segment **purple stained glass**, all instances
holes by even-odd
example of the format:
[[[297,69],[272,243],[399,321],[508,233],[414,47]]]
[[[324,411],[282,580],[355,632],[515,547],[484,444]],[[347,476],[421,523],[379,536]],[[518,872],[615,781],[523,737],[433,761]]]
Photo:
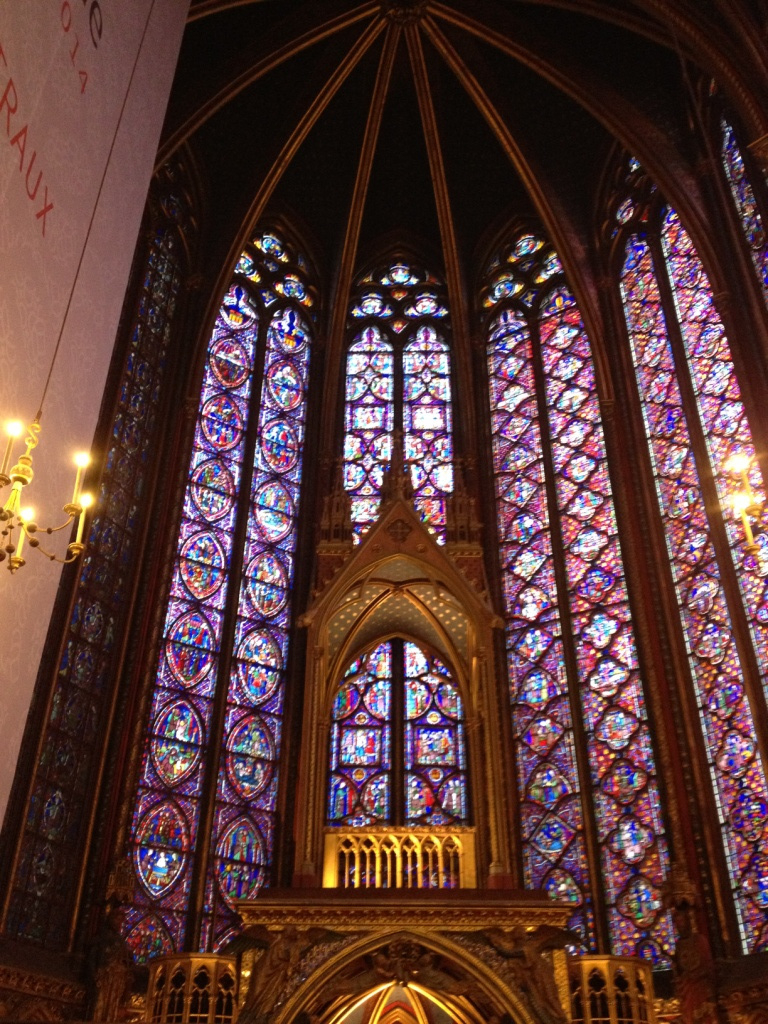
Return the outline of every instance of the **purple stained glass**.
[[[378,327],[372,326],[365,329],[350,347],[347,358],[344,464],[345,487],[352,497],[352,518],[356,535],[360,536],[374,521],[377,513],[384,470],[391,459],[391,434],[394,424],[394,360],[391,346],[385,339]]]
[[[520,312],[510,308],[501,310],[490,324],[488,350],[489,392],[497,514],[506,616],[506,639],[513,727],[517,741],[517,761],[526,884],[534,888],[545,888],[554,870],[559,884],[578,894],[570,924],[592,942],[591,897],[583,834],[584,826],[570,706],[568,696],[546,493],[539,415],[534,378],[532,342],[527,320]],[[571,838],[557,853],[553,847],[546,856],[534,838],[546,815],[555,813],[560,821],[569,823]],[[541,771],[545,765],[559,778],[557,785],[541,786]]]
[[[281,291],[299,305],[270,305],[263,380],[259,398],[258,424],[245,544],[236,615],[233,665],[228,685],[222,763],[218,778],[214,819],[215,863],[208,868],[205,929],[214,947],[237,920],[216,898],[214,885],[230,909],[236,899],[253,898],[264,882],[272,854],[277,797],[286,665],[291,617],[290,592],[293,579],[302,466],[311,347],[311,329],[300,291],[309,292],[304,271],[295,262],[292,273],[302,286]],[[282,263],[289,255],[288,247],[274,235],[261,240],[273,255],[278,244]]]
[[[330,766],[327,818],[330,824],[364,825],[388,822],[391,811],[391,776],[392,652],[390,643],[384,643],[354,662],[347,671],[334,700],[332,712]]]
[[[605,844],[601,850],[604,898],[612,921],[613,950],[636,955],[651,933],[656,955],[668,956],[671,934],[666,914],[641,923],[625,916],[620,898],[639,862],[659,886],[668,865],[647,722],[642,712],[643,698],[618,538],[590,346],[575,302],[565,286],[547,284],[563,271],[556,254],[533,236],[525,236],[506,254],[507,284],[502,293],[489,292],[493,304],[519,294],[538,319],[538,357],[541,361],[550,459],[545,462],[538,424],[537,387],[533,372],[535,349],[526,314],[510,305],[492,322],[489,357],[500,529],[511,554],[503,554],[514,711],[531,765],[520,784],[525,803],[542,808],[531,814],[529,871],[539,873],[536,883],[555,893],[564,887],[579,910],[572,921],[589,939],[589,882],[583,845],[575,858],[580,819],[563,812],[579,793],[569,709],[561,700],[567,686],[578,693],[588,738],[588,753],[599,833],[616,830],[628,803],[634,805],[646,842],[639,860],[636,847]],[[552,467],[578,678],[566,681],[544,481],[547,464]],[[619,750],[639,784],[623,804],[606,783]],[[565,856],[571,857],[570,870],[563,874]],[[557,668],[546,671],[548,658]]]
[[[468,804],[462,700],[448,668],[436,657],[429,655],[414,643],[404,643],[405,727],[405,824],[466,824],[468,817]]]
[[[411,472],[417,509],[440,543],[444,542],[446,498],[453,488],[452,408],[450,390],[450,351],[443,335],[435,329],[439,322],[447,326],[448,309],[442,300],[443,287],[430,276],[398,261],[376,274],[375,288],[373,274],[365,279],[350,312],[350,327],[357,332],[347,354],[344,459],[344,486],[350,495],[355,536],[359,539],[377,517],[384,470],[391,459],[392,434],[396,428],[403,431],[403,457]],[[361,332],[359,320],[364,318],[369,323]]]
[[[403,399],[403,413],[405,460],[410,469],[416,507],[434,532],[440,542],[444,541],[446,497],[453,491],[453,453],[451,408],[449,350],[433,327],[424,325],[418,329],[413,339],[406,346],[403,353],[404,392]]]
[[[453,678],[444,664],[412,642],[382,643],[349,667],[333,701],[327,821],[331,824],[362,825],[384,823],[415,825],[467,824],[468,802],[462,701]],[[404,736],[405,756],[403,764],[392,764],[392,729]],[[404,821],[394,821],[393,786],[402,791],[404,802]],[[402,676],[404,688],[399,694],[393,690],[393,672]]]
[[[661,885],[669,865],[648,727],[643,708],[643,695],[615,518],[590,347],[576,303],[566,288],[558,287],[548,297],[541,310],[541,340],[553,460],[569,587],[584,719],[590,739],[589,756],[601,833],[611,833],[627,813],[627,804],[611,799],[601,782],[619,753],[643,771],[644,787],[631,800],[645,833],[650,837],[639,859],[628,856],[628,848],[604,845],[601,851],[607,905],[624,916],[618,895],[627,887],[639,862],[657,887]],[[671,939],[669,916],[661,914],[651,922],[628,919],[612,932],[614,952],[635,955],[649,934],[668,955]],[[572,397],[578,387],[578,402]]]
[[[764,297],[768,302],[768,242],[753,188],[747,175],[742,156],[732,126],[723,118],[720,123],[721,137],[721,157],[734,202],[755,269],[762,286]]]
[[[290,617],[289,596],[292,578],[311,329],[302,309],[312,301],[304,272],[297,269],[288,246],[275,235],[259,235],[238,260],[235,280],[224,298],[208,347],[184,505],[152,708],[152,724],[143,761],[133,825],[134,862],[141,889],[126,924],[128,942],[140,960],[185,942],[185,917],[203,795],[201,769],[209,748],[214,693],[225,684],[218,678],[226,597],[230,587],[239,492],[245,458],[252,458],[254,467],[235,630],[234,660],[225,715],[222,760],[214,811],[213,856],[208,868],[202,949],[233,926],[232,900],[256,894],[270,860],[281,727],[282,685]],[[246,454],[247,419],[255,398],[259,404],[255,452]],[[265,347],[263,387],[258,395],[252,395],[253,371],[261,345]],[[271,285],[255,292],[248,282]]]
[[[657,490],[700,715],[742,937],[747,949],[759,944],[766,927],[766,909],[756,902],[747,882],[758,852],[768,842],[768,827],[763,819],[758,840],[750,840],[734,823],[734,812],[745,802],[764,802],[768,793],[764,771],[751,748],[754,725],[746,696],[736,682],[743,674],[722,582],[723,568],[718,563],[692,445],[691,429],[702,431],[710,451],[722,456],[727,445],[752,446],[725,337],[714,307],[709,283],[687,235],[672,210],[664,214],[662,238],[665,257],[698,404],[696,411],[684,406],[665,318],[676,313],[663,308],[657,277],[665,268],[656,268],[647,240],[635,234],[627,240],[622,276],[622,295]],[[754,569],[748,565],[739,572],[743,593],[754,593]],[[714,476],[723,494],[722,460],[716,459]],[[724,708],[719,694],[725,684],[728,696]],[[724,436],[723,423],[735,426],[735,431]],[[749,611],[754,615],[762,602],[759,596]],[[753,633],[764,643],[753,619]]]

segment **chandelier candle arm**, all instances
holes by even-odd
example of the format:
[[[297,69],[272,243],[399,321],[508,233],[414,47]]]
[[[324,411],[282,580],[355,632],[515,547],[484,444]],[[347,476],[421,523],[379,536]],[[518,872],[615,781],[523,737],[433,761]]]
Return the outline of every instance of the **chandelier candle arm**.
[[[10,481],[8,474],[8,468],[10,464],[12,451],[15,439],[21,435],[23,427],[20,421],[9,421],[5,427],[8,438],[2,464],[0,468],[0,486],[6,486]]]

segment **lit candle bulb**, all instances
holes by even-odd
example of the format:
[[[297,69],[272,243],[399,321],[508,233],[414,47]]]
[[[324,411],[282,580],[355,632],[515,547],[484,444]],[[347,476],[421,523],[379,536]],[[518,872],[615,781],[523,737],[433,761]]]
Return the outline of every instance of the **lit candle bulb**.
[[[20,558],[22,552],[24,540],[26,536],[25,524],[32,521],[34,517],[34,511],[30,506],[21,510],[19,516],[19,542],[15,553],[16,557]]]
[[[80,504],[80,491],[82,483],[83,472],[90,462],[90,457],[88,453],[82,452],[75,455],[74,461],[77,468],[77,472],[72,502],[73,505]]]
[[[5,426],[5,430],[8,436],[7,446],[4,455],[2,466],[0,469],[0,476],[7,476],[7,472],[10,464],[13,445],[16,438],[20,436],[23,430],[23,425],[18,421],[8,421]]]
[[[746,471],[749,468],[751,461],[750,457],[744,452],[735,452],[727,460],[724,468],[729,472],[739,475]]]
[[[93,503],[93,497],[90,493],[85,493],[80,496],[80,503],[82,510],[78,519],[78,526],[75,544],[81,544],[84,531],[85,519],[85,512]]]

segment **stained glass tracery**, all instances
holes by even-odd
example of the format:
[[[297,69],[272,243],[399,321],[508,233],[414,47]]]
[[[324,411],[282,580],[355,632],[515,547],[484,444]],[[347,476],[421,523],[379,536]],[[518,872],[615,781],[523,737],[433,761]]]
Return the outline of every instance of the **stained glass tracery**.
[[[73,608],[57,670],[56,683],[24,827],[23,843],[13,883],[5,935],[58,948],[67,943],[69,905],[78,887],[72,880],[81,869],[83,820],[87,819],[92,782],[102,755],[111,695],[109,685],[120,650],[120,631],[125,617],[140,534],[139,503],[146,491],[151,467],[149,453],[158,442],[160,398],[169,363],[171,336],[185,264],[179,226],[189,215],[188,196],[174,198],[172,213],[166,216],[166,202],[162,200],[138,276],[138,302],[132,314],[127,350],[123,356],[116,407],[104,441],[106,461]]]
[[[405,464],[410,468],[416,508],[440,543],[444,542],[446,497],[453,491],[453,439],[449,348],[446,337],[448,314],[440,281],[398,260],[377,274],[370,274],[361,282],[351,309],[350,327],[355,333],[347,354],[344,457],[344,485],[350,495],[355,536],[359,539],[377,517],[383,474],[391,459],[394,430],[402,432]]]
[[[601,878],[614,951],[663,961],[668,957],[671,937],[668,918],[661,910],[661,886],[668,863],[653,758],[619,543],[590,347],[577,306],[563,281],[558,256],[538,237],[525,234],[492,268],[484,304],[494,311],[489,330],[488,355],[492,433],[514,732],[520,738],[518,768],[527,881],[573,903],[572,926],[593,942],[592,892],[596,881],[588,875],[584,828],[594,828],[600,841]],[[592,825],[585,821],[569,691],[578,695],[594,798]],[[556,498],[554,512],[547,491],[548,480]]]
[[[660,209],[656,215],[657,244],[645,225],[633,222],[625,246],[621,283],[623,302],[659,502],[708,759],[725,853],[745,950],[761,948],[768,938],[764,892],[768,891],[768,867],[761,852],[768,838],[768,788],[755,740],[755,724],[742,680],[747,669],[735,635],[733,614],[746,615],[765,688],[766,640],[763,622],[766,597],[762,560],[743,555],[738,525],[725,518],[730,551],[719,551],[701,478],[701,449],[706,451],[721,507],[727,507],[729,484],[723,467],[733,452],[755,453],[725,332],[714,303],[711,287],[688,234],[673,209]],[[725,576],[735,572],[745,606],[735,610],[727,598]],[[669,283],[673,306],[664,305],[658,281],[663,276]],[[676,350],[671,331],[679,329],[681,345]],[[758,494],[763,492],[757,472],[752,480]],[[689,386],[693,402],[683,397]]]
[[[351,663],[333,700],[330,748],[330,772],[328,794],[328,823],[357,826],[377,824],[434,825],[466,824],[469,817],[462,701],[455,681],[445,663],[413,642],[386,641]],[[402,755],[399,761],[394,758],[398,750]]]
[[[768,302],[768,241],[753,187],[747,174],[743,158],[733,128],[725,119],[721,118],[720,124],[721,142],[721,157],[726,176],[754,266],[762,286],[764,297]]]
[[[206,866],[202,931],[198,941],[202,949],[215,948],[232,929],[234,899],[254,896],[264,882],[271,856],[290,607],[310,350],[312,289],[288,246],[274,233],[259,234],[240,256],[209,341],[151,711],[151,727],[144,754],[133,824],[133,860],[138,886],[135,904],[127,916],[128,940],[138,961],[163,948],[179,949],[187,941],[187,908],[195,876],[200,874],[198,829],[201,815],[213,796],[204,789],[210,751],[218,745],[213,722],[223,720],[221,764],[212,812],[213,828]],[[238,588],[233,626],[228,628],[230,591]],[[254,386],[254,375],[263,351],[262,386]],[[224,636],[232,634],[234,650],[222,646]],[[247,430],[255,418],[256,432]]]

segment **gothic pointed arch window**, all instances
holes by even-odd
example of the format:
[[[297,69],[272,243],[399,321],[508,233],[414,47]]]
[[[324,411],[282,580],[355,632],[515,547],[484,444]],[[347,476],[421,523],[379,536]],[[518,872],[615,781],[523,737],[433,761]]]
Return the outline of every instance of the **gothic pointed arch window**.
[[[589,947],[595,942],[595,913],[606,915],[613,952],[667,962],[671,948],[670,921],[661,904],[661,886],[669,864],[652,746],[614,506],[594,364],[584,323],[555,251],[542,237],[525,232],[496,256],[488,271],[484,293],[490,412],[499,551],[506,621],[506,645],[517,768],[526,884],[573,904],[571,923]]]
[[[220,947],[235,923],[234,900],[253,896],[268,878],[273,839],[296,542],[315,300],[306,262],[278,232],[259,231],[241,253],[208,342],[175,555],[172,566],[150,714],[131,828],[131,855],[136,881],[134,902],[126,918],[126,939],[137,960],[192,945],[208,950]],[[189,907],[193,898],[204,906],[199,935],[189,934]]]
[[[152,487],[152,451],[158,447],[162,431],[164,399],[173,365],[173,341],[183,285],[196,244],[195,200],[184,161],[174,161],[159,170],[149,202],[142,242],[138,248],[124,312],[125,340],[115,351],[111,370],[118,383],[114,405],[104,407],[93,447],[105,453],[101,477],[92,483],[98,497],[87,539],[87,547],[62,638],[55,615],[50,636],[55,645],[55,685],[47,715],[38,725],[39,746],[18,841],[21,849],[12,878],[5,935],[57,949],[66,946],[76,897],[85,868],[85,836],[93,810],[94,787],[106,749],[112,696],[110,682],[119,672],[122,632],[130,612],[130,595],[139,575],[144,534],[138,509]],[[43,660],[40,676],[51,669]]]
[[[468,824],[467,760],[465,746],[463,703],[455,679],[444,661],[413,641],[394,638],[380,643],[350,663],[334,697],[331,714],[330,761],[327,824],[360,827],[369,825],[432,826]]]
[[[711,781],[714,811],[719,822],[725,864],[745,952],[764,948],[768,940],[768,864],[764,853],[768,839],[768,786],[759,746],[768,685],[768,539],[760,535],[756,553],[746,553],[740,523],[727,511],[734,482],[727,469],[730,458],[738,454],[751,462],[750,482],[760,500],[764,492],[750,427],[726,332],[705,268],[677,212],[662,200],[636,161],[631,161],[614,213],[615,253],[620,265],[621,296],[660,517],[667,546],[682,635]]]
[[[719,121],[719,136],[721,160],[735,208],[754,267],[762,287],[764,298],[768,303],[768,243],[757,191],[765,188],[764,182],[749,174],[734,128],[725,115],[721,114]]]
[[[344,482],[351,497],[353,529],[358,540],[376,519],[384,471],[391,460],[394,437],[402,437],[404,460],[410,471],[417,510],[441,544],[445,540],[446,499],[453,489],[453,437],[449,335],[450,325],[444,287],[437,277],[400,258],[361,278],[351,304],[348,328],[351,334],[346,363],[344,442]]]

